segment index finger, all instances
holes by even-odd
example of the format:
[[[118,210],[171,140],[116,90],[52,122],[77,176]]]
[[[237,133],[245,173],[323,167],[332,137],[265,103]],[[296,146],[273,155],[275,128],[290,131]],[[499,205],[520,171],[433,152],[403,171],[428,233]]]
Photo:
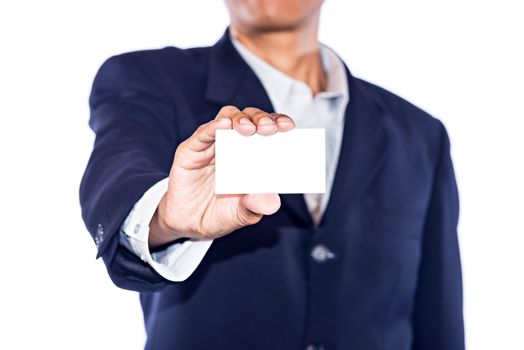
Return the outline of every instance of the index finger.
[[[216,130],[221,129],[232,129],[232,124],[231,117],[240,112],[239,109],[233,106],[223,106],[220,110],[214,120],[211,121],[202,125],[195,131],[191,137],[186,140],[186,146],[190,151],[200,152],[205,150],[211,146],[215,141]]]

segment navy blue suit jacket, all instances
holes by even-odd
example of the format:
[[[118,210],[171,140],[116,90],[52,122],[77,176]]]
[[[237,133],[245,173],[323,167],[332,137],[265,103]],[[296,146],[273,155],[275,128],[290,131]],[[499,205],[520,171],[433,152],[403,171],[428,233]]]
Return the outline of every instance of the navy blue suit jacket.
[[[319,227],[313,225],[302,195],[281,195],[282,207],[275,215],[264,217],[258,224],[241,229],[215,241],[199,267],[186,281],[175,283],[166,280],[118,242],[118,229],[134,204],[150,186],[168,175],[177,145],[191,135],[197,127],[213,118],[223,105],[252,106],[273,112],[269,98],[257,77],[234,49],[227,33],[212,47],[181,49],[173,47],[122,54],[108,59],[96,74],[90,98],[91,115],[89,124],[96,134],[96,141],[79,189],[84,222],[98,246],[98,256],[103,258],[110,276],[117,286],[140,292],[147,333],[146,349],[306,349],[377,349],[458,350],[464,348],[460,257],[457,239],[458,199],[447,134],[441,122],[390,92],[347,74],[351,98],[345,113],[345,125],[341,151],[330,200]],[[319,244],[328,247],[336,256],[322,263],[311,258],[311,249]]]

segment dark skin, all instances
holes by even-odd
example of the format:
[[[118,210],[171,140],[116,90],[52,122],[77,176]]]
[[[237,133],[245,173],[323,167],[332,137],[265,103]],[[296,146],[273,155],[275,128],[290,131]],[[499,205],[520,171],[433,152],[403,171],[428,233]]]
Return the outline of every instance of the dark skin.
[[[280,198],[277,193],[257,194],[217,195],[214,192],[214,149],[215,133],[217,129],[233,129],[246,137],[255,133],[269,137],[278,132],[286,132],[294,128],[294,122],[289,116],[281,114],[269,114],[259,109],[252,107],[240,110],[234,106],[224,106],[213,120],[200,126],[193,135],[179,145],[176,151],[169,177],[168,191],[163,197],[150,223],[149,246],[154,247],[184,237],[196,239],[214,239],[228,234],[242,227],[259,222],[263,216],[275,213],[280,207]],[[319,54],[318,25],[322,0],[225,0],[230,16],[230,31],[235,38],[258,56],[286,74],[309,85],[314,94],[325,89],[326,81]]]

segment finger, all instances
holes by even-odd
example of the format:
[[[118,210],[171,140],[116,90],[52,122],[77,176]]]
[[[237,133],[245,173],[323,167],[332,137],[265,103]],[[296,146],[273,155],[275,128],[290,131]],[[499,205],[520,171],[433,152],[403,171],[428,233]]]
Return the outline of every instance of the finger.
[[[281,132],[286,132],[292,130],[295,126],[295,124],[293,120],[288,116],[284,114],[276,113],[271,113],[271,115],[273,119],[276,123],[278,127],[278,131]]]
[[[242,197],[239,203],[239,216],[242,222],[248,224],[252,224],[257,222],[261,219],[262,215],[270,215],[275,213],[280,207],[281,203],[279,195],[275,193],[263,193],[261,194],[247,194]]]
[[[240,111],[237,107],[230,105],[225,105],[227,106],[223,106],[217,114],[215,118],[215,120],[217,120],[225,118],[231,118],[235,115],[239,113]]]
[[[215,140],[216,130],[221,129],[231,129],[231,119],[227,118],[222,119],[214,120],[202,125],[195,131],[191,137],[184,142],[184,146],[188,149],[195,152],[200,152],[204,151],[214,144]]]
[[[231,129],[231,117],[241,111],[234,106],[227,105],[221,108],[214,120],[202,125],[194,132],[192,136],[183,143],[185,147],[186,147],[192,151],[199,152],[206,150],[215,142],[215,134],[217,129]]]
[[[278,130],[278,126],[269,113],[263,111],[257,108],[251,107],[247,107],[243,111],[251,120],[255,124],[257,128],[256,132],[261,135],[265,135],[265,136],[274,134]]]
[[[245,113],[239,111],[237,114],[232,117],[233,129],[234,129],[241,134],[245,136],[249,136],[254,134],[256,131],[256,126],[251,120]]]

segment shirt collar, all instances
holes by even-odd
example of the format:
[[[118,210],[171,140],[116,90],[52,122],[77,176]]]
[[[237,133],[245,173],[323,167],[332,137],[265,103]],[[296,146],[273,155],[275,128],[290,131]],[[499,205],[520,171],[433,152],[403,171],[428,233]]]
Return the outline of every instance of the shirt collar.
[[[276,111],[278,111],[290,95],[295,93],[311,95],[311,89],[303,82],[295,79],[284,73],[257,56],[230,34],[231,41],[241,56],[255,73],[264,87]],[[344,101],[349,100],[349,92],[347,78],[342,60],[337,56],[335,52],[321,43],[320,48],[321,61],[326,74],[327,80],[326,90],[318,93],[314,98],[340,98]]]

